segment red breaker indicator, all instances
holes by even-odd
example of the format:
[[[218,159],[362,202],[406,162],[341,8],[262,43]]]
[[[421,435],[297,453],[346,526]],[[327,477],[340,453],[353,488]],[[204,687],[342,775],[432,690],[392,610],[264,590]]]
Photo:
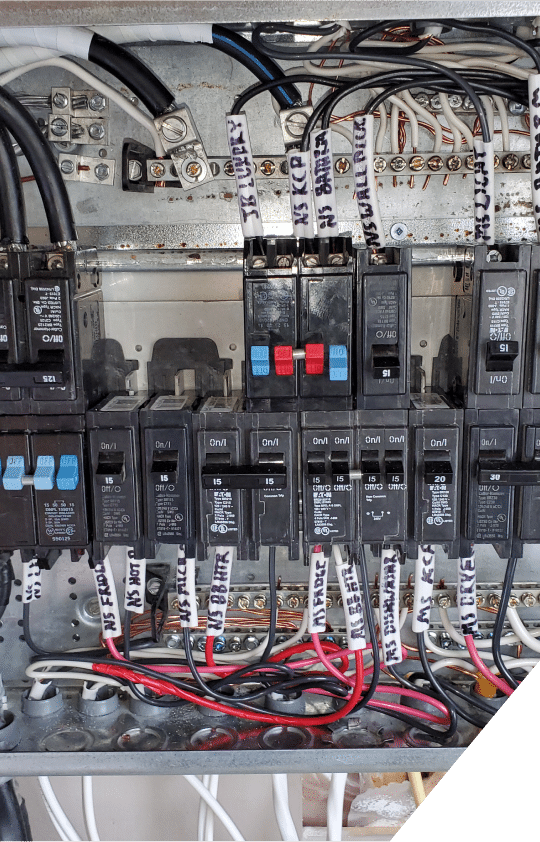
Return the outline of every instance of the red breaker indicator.
[[[276,375],[283,376],[291,376],[294,374],[293,351],[292,346],[276,346],[274,349],[274,358]]]
[[[322,375],[324,372],[324,344],[306,344],[305,349],[305,356],[306,374],[311,375]]]

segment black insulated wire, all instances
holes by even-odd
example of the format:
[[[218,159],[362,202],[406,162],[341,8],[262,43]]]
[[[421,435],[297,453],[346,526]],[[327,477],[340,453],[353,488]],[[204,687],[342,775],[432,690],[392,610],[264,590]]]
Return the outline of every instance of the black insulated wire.
[[[493,658],[498,669],[501,675],[513,689],[516,689],[519,685],[506,666],[503,659],[501,649],[501,639],[506,613],[517,565],[517,557],[511,557],[508,561],[505,573],[499,606],[493,630],[492,647]]]
[[[28,815],[24,799],[19,800],[15,791],[13,779],[9,779],[3,778],[3,782],[0,785],[0,840],[27,840],[27,842],[31,842],[32,838]]]
[[[249,70],[262,82],[272,81],[283,77],[283,71],[271,58],[264,54],[252,43],[238,34],[219,25],[214,25],[212,29],[213,47],[238,61]],[[275,91],[274,95],[279,104],[281,109],[288,109],[301,102],[301,94],[292,82],[281,82]]]
[[[52,243],[66,243],[77,239],[75,224],[66,187],[48,141],[44,137],[33,118],[11,93],[0,86],[0,123],[4,124],[21,148],[29,164],[36,181],[44,206]]]
[[[260,660],[261,664],[267,661],[271,653],[271,651],[275,643],[278,607],[277,600],[276,563],[276,547],[269,547],[269,554],[268,568],[269,584],[270,603],[269,607],[270,615],[268,638],[265,648],[261,656]]]
[[[280,86],[285,78],[297,83],[304,82],[313,84],[323,85],[330,88],[341,87],[341,83],[337,80],[326,77],[318,76],[306,73],[302,73],[276,79],[269,82],[253,85],[246,89],[236,100],[231,110],[231,114],[239,114],[250,100],[262,93],[269,91],[273,91]]]
[[[0,123],[0,228],[3,245],[20,244],[27,244],[26,225],[24,198],[18,163],[11,138],[5,126]],[[2,574],[2,568],[0,568],[0,577]]]
[[[364,602],[364,612],[369,632],[370,640],[372,647],[373,669],[373,674],[369,688],[355,708],[353,712],[357,711],[364,707],[370,702],[376,691],[380,676],[380,659],[378,641],[376,630],[376,626],[371,599],[369,584],[369,579],[364,547],[360,546],[359,564]],[[353,553],[352,560],[353,564],[356,563],[356,557]]]
[[[11,559],[11,553],[0,553],[0,619],[2,618],[9,603],[12,589],[12,583],[14,579],[14,574]]]
[[[88,56],[89,60],[108,72],[119,80],[137,96],[154,117],[158,117],[168,110],[174,102],[174,96],[157,76],[140,58],[123,47],[96,33],[91,40]]]

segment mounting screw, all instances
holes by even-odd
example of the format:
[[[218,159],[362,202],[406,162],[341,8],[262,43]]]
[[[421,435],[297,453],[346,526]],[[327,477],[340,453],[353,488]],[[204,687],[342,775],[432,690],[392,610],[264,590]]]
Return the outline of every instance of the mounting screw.
[[[527,592],[522,595],[521,600],[524,605],[529,608],[534,606],[536,604],[536,600],[534,594],[530,592]]]
[[[48,259],[47,263],[47,267],[50,271],[59,270],[64,268],[64,261],[61,255],[53,255]]]
[[[104,163],[100,163],[94,167],[94,173],[96,177],[99,181],[104,181],[109,177],[110,173],[110,166]]]
[[[165,167],[162,163],[158,162],[153,162],[150,166],[150,171],[151,175],[155,178],[162,178],[165,174]]]
[[[307,114],[301,111],[295,111],[288,115],[285,121],[285,128],[289,135],[294,138],[300,138],[302,135],[308,119]]]
[[[57,108],[62,109],[66,108],[69,104],[69,100],[67,95],[65,93],[57,91],[54,95],[52,100],[52,104]]]
[[[502,260],[502,256],[500,252],[495,249],[491,249],[487,254],[487,261],[490,262],[501,262]]]
[[[96,597],[90,597],[85,604],[83,609],[87,616],[93,619],[100,617],[100,608],[99,599]]]
[[[230,160],[225,163],[223,170],[224,168],[224,173],[228,176],[234,176],[234,168],[233,164],[231,160]]]
[[[88,129],[88,133],[90,137],[94,140],[101,140],[105,135],[105,129],[103,123],[92,123]]]
[[[60,169],[62,173],[68,175],[73,173],[75,169],[75,165],[73,161],[68,159],[63,159],[60,164]]]
[[[177,115],[171,115],[164,120],[161,124],[161,132],[166,141],[173,143],[179,143],[186,137],[187,131],[187,126],[185,121]]]
[[[338,174],[345,174],[350,168],[350,164],[349,160],[345,157],[341,157],[335,161],[335,169]]]
[[[437,601],[439,607],[447,609],[451,607],[452,603],[450,596],[446,594],[442,594],[438,596]]]
[[[274,162],[270,160],[266,160],[261,163],[259,169],[262,174],[268,177],[273,175],[275,171],[276,167]]]
[[[408,229],[406,225],[402,222],[393,224],[390,230],[390,235],[392,239],[397,240],[402,240],[406,238],[408,233]]]
[[[68,132],[68,124],[66,120],[60,117],[58,117],[51,121],[50,127],[52,134],[56,137],[61,137],[65,136]]]
[[[90,99],[88,103],[90,110],[99,112],[103,110],[106,106],[106,100],[104,96],[100,94],[94,94]]]
[[[519,116],[523,115],[526,111],[526,106],[520,103],[513,101],[508,101],[508,109],[509,113],[515,116]]]
[[[137,160],[128,160],[128,177],[130,181],[139,181],[142,177],[142,164]]]

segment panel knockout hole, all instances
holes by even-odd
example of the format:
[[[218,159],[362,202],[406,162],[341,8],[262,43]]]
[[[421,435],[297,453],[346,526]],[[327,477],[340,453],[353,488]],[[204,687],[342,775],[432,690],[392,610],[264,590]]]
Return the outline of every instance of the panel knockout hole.
[[[310,744],[311,738],[309,734],[303,730],[294,726],[290,727],[282,726],[276,726],[266,730],[259,735],[259,743],[262,748],[277,750],[287,750],[303,748]]]
[[[90,748],[94,740],[93,735],[88,731],[80,729],[63,729],[45,737],[40,744],[41,749],[52,752],[61,751],[75,752],[78,751],[84,751]]]
[[[207,727],[199,730],[190,736],[190,742],[192,747],[197,750],[213,751],[233,748],[237,744],[238,736],[233,730],[220,727]]]
[[[119,748],[125,751],[154,751],[164,748],[167,740],[167,736],[163,731],[146,727],[144,728],[133,728],[126,731],[118,737],[117,744]]]

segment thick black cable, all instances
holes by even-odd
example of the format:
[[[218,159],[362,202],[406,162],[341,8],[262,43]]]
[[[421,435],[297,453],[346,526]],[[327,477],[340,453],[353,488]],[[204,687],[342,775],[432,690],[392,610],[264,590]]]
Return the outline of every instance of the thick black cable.
[[[12,94],[0,86],[0,123],[4,124],[20,146],[29,164],[36,181],[45,209],[52,243],[62,243],[76,240],[77,236],[72,212],[66,187],[49,144],[39,129],[34,119]]]
[[[460,706],[451,698],[434,673],[429,662],[426,646],[423,633],[417,633],[417,644],[420,658],[424,672],[430,683],[444,701],[449,711],[451,717],[457,714],[475,727],[481,729],[486,725]]]
[[[28,815],[24,800],[19,801],[16,793],[14,787],[13,779],[4,780],[0,785],[0,839],[12,842],[17,842],[20,840],[26,840],[26,842],[31,842],[32,838]]]
[[[18,244],[27,244],[24,198],[18,163],[11,138],[5,126],[0,123],[0,228],[3,245]]]
[[[364,547],[361,544],[359,555],[359,564],[364,602],[364,612],[369,632],[370,640],[372,647],[373,669],[373,674],[369,688],[352,712],[356,712],[366,706],[375,694],[380,677],[380,660],[378,640],[376,630],[376,626],[371,599],[369,584],[369,579]],[[353,553],[352,560],[353,564],[357,561]]]
[[[496,665],[501,675],[513,689],[516,689],[519,685],[506,666],[503,659],[501,649],[501,638],[507,609],[517,565],[517,557],[512,557],[508,560],[503,583],[500,602],[493,630],[492,647],[493,657]]]
[[[103,36],[95,33],[90,44],[88,56],[89,60],[110,73],[133,91],[154,117],[160,116],[169,109],[174,102],[174,96],[154,72],[137,56],[121,45],[116,44]]]
[[[267,661],[275,644],[278,606],[277,597],[276,564],[276,547],[270,547],[269,551],[268,568],[270,605],[269,606],[270,616],[268,634],[268,639],[264,650],[259,661],[262,663]]]
[[[246,89],[235,101],[230,114],[239,114],[250,100],[264,92],[274,90],[282,83],[285,78],[297,83],[312,83],[334,88],[343,84],[338,80],[327,77],[317,76],[306,73],[302,73],[279,78],[269,82],[253,85]]]
[[[259,51],[256,45],[248,41],[240,35],[219,25],[212,25],[212,46],[238,61],[255,75],[262,82],[271,81],[283,77],[283,71],[270,57]],[[282,81],[276,90],[275,97],[282,109],[290,108],[301,101],[300,93],[293,83]]]

